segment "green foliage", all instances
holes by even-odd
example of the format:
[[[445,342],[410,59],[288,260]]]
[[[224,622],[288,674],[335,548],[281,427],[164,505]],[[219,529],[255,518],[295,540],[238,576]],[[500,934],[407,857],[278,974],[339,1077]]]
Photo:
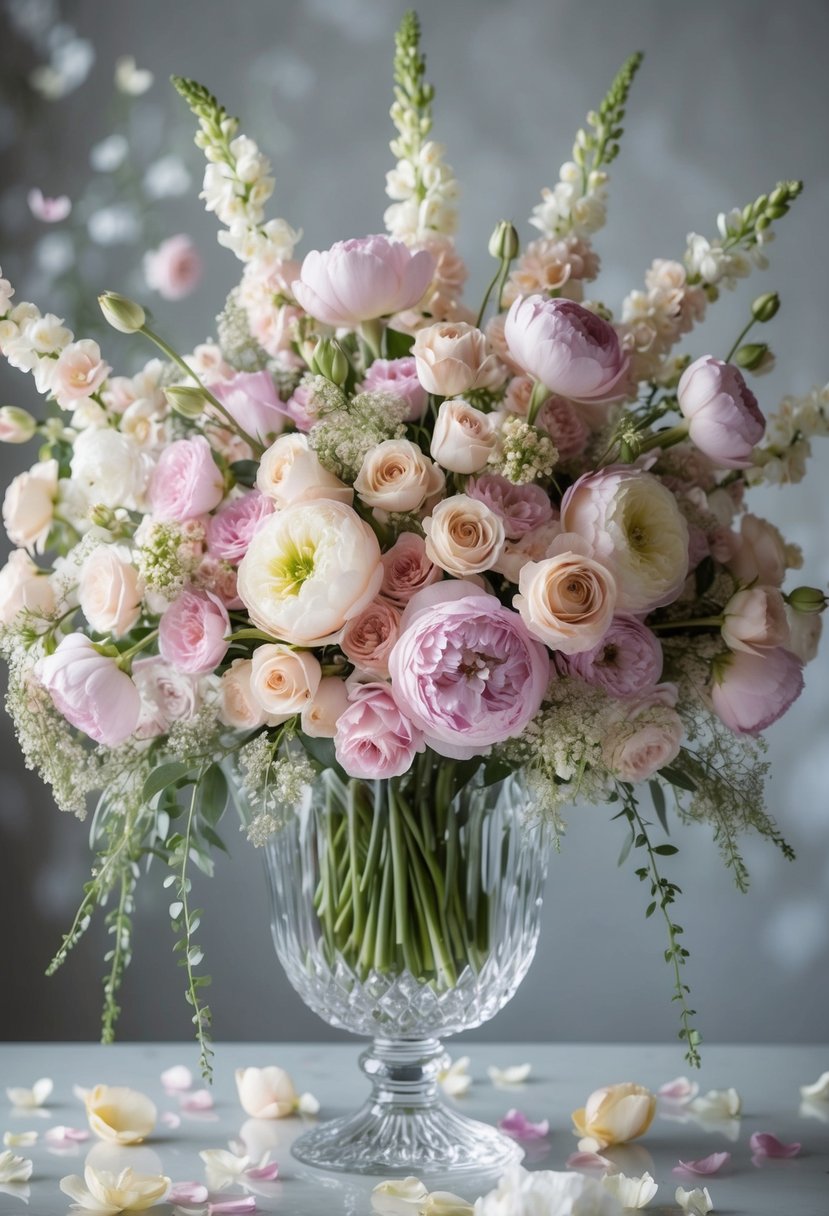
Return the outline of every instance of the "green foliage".
[[[619,153],[626,105],[630,90],[643,59],[642,52],[636,52],[625,61],[613,81],[597,112],[592,110],[586,117],[588,129],[578,130],[573,150],[573,159],[582,168],[584,176],[612,162]]]

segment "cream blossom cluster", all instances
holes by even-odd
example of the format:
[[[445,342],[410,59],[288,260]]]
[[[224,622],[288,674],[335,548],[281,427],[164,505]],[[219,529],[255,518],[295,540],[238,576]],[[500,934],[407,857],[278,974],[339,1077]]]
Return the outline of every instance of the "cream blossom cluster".
[[[745,471],[746,482],[751,485],[762,483],[779,485],[799,483],[806,474],[806,463],[812,451],[811,439],[829,435],[829,385],[815,387],[802,397],[784,396],[777,410],[770,414],[764,443],[754,452],[754,465]]]
[[[634,290],[624,298],[618,327],[623,346],[631,353],[631,377],[636,383],[657,378],[666,357],[682,336],[690,332],[694,324],[704,319],[707,298],[701,284],[689,284],[686,270],[679,262],[656,258],[645,275],[645,290]]]

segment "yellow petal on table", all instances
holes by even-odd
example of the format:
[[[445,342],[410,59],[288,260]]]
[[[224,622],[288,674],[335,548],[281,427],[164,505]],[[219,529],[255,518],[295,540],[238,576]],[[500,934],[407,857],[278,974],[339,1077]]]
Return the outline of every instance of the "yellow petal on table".
[[[13,1148],[30,1147],[36,1143],[38,1139],[38,1131],[27,1131],[15,1132],[7,1131],[3,1137],[3,1143],[6,1148]]]
[[[155,1126],[157,1113],[155,1105],[150,1098],[138,1091],[126,1087],[98,1085],[86,1094],[86,1111],[91,1130],[103,1140],[123,1145],[139,1143],[152,1133]]]

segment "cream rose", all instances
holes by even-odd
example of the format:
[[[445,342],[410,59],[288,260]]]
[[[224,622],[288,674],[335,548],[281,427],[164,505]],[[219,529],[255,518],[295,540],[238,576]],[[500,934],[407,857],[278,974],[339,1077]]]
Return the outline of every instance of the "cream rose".
[[[368,506],[388,512],[408,512],[418,510],[428,498],[442,491],[445,481],[443,473],[413,442],[402,440],[385,440],[371,448],[366,454],[355,482],[354,487],[362,501]]]
[[[2,512],[6,531],[12,543],[22,548],[40,553],[44,551],[52,523],[55,503],[58,495],[58,464],[55,459],[36,463],[29,471],[20,474],[11,481],[5,495]]]
[[[503,381],[506,371],[495,355],[489,352],[486,336],[481,330],[462,322],[451,323],[445,322],[422,328],[417,334],[411,353],[415,359],[418,379],[428,393],[449,397],[474,389],[493,387]]]
[[[353,491],[324,467],[309,446],[307,435],[298,433],[280,436],[262,455],[256,479],[257,488],[280,508],[299,502],[306,502],[319,499],[330,499],[350,505],[353,499]]]
[[[611,1145],[622,1144],[641,1135],[648,1129],[655,1115],[657,1102],[655,1096],[645,1087],[632,1083],[621,1083],[601,1088],[590,1095],[584,1107],[573,1112],[572,1117],[576,1133],[580,1136],[579,1149],[585,1152],[600,1152]]]
[[[483,502],[462,494],[445,499],[436,506],[431,516],[422,522],[426,536],[426,555],[437,566],[461,578],[493,568],[503,549],[505,538],[503,521]]]
[[[22,610],[45,615],[54,610],[55,602],[54,591],[48,576],[42,572],[23,549],[16,549],[10,554],[8,562],[0,571],[0,624],[9,624]]]
[[[255,730],[266,722],[266,715],[251,689],[252,660],[239,658],[233,661],[229,667],[222,674],[219,694],[220,698],[219,716],[221,721],[232,729],[243,730]]]
[[[295,650],[285,644],[266,644],[257,648],[253,654],[250,681],[251,693],[271,719],[278,718],[283,721],[294,714],[299,713],[310,704],[321,680],[321,668],[317,659],[309,652]]]
[[[606,633],[611,623],[617,600],[616,582],[609,570],[598,561],[579,552],[580,538],[565,533],[553,542],[554,554],[539,562],[528,562],[521,568],[519,576],[519,593],[512,602],[532,634],[551,648],[566,654],[576,654],[593,648]]]
[[[347,621],[376,597],[383,579],[380,546],[371,528],[347,504],[323,499],[289,505],[265,520],[251,541],[238,570],[238,593],[256,626],[273,637],[295,646],[312,647],[337,638]]]
[[[101,545],[93,551],[84,563],[80,575],[78,590],[80,608],[93,630],[119,638],[131,630],[140,616],[142,597],[138,572],[129,559],[129,550],[122,546],[112,545]]]
[[[477,472],[484,468],[495,448],[497,440],[494,415],[486,414],[461,399],[442,402],[435,424],[430,449],[434,460],[444,468],[457,473],[468,474]]]
[[[303,710],[301,718],[301,729],[306,735],[316,738],[334,738],[337,721],[348,705],[348,690],[345,681],[335,676],[321,679],[311,703]]]

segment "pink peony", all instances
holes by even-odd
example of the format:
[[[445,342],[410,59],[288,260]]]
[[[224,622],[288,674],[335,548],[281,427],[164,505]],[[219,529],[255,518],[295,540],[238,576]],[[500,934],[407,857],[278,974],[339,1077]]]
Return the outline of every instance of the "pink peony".
[[[679,380],[677,394],[679,409],[689,422],[688,434],[693,443],[719,467],[735,469],[747,468],[751,465],[753,449],[765,433],[765,420],[754,395],[748,387],[738,367],[709,356],[703,356],[688,367]]]
[[[127,674],[119,668],[115,659],[100,654],[90,639],[78,632],[63,638],[54,653],[41,659],[36,666],[35,674],[49,693],[57,709],[71,724],[97,742],[109,747],[120,745],[133,734],[139,719],[141,700],[137,687]]]
[[[405,421],[417,421],[422,417],[428,401],[428,395],[418,379],[415,359],[410,356],[393,360],[376,359],[368,369],[359,391],[387,393],[400,399],[406,403],[408,410]]]
[[[313,395],[310,387],[306,384],[301,383],[284,405],[287,416],[298,430],[305,433],[309,431],[318,419],[308,410]]]
[[[400,611],[387,602],[381,599],[374,602],[350,619],[341,638],[340,645],[345,655],[358,670],[384,677],[388,675],[388,658],[399,636]]]
[[[628,358],[621,348],[616,330],[603,319],[573,301],[537,295],[516,299],[508,311],[505,326],[505,339],[511,355],[519,365],[553,392],[575,400],[608,400],[624,395]]]
[[[159,520],[181,522],[211,511],[220,503],[224,494],[224,483],[222,475],[214,460],[209,443],[202,435],[189,439],[177,440],[164,449],[150,480],[149,495],[153,515]]]
[[[228,647],[227,635],[231,632],[228,612],[219,598],[211,592],[187,589],[166,609],[160,620],[158,645],[161,656],[180,671],[192,674],[205,674],[212,671],[223,659]]]
[[[236,373],[231,380],[212,384],[210,390],[240,427],[251,436],[266,444],[283,431],[287,418],[287,409],[278,394],[272,377],[267,371],[250,373]]]
[[[356,686],[349,695],[349,706],[338,716],[334,738],[336,759],[350,777],[368,779],[383,779],[400,776],[408,770],[416,753],[425,750],[422,732],[414,726],[398,705],[391,688],[385,683],[370,683]]]
[[[263,520],[274,511],[272,501],[256,489],[228,502],[208,521],[207,536],[209,552],[213,558],[237,564],[245,554],[252,537]]]
[[[506,539],[516,540],[553,519],[553,509],[547,494],[540,486],[532,484],[516,485],[499,474],[484,474],[468,482],[466,489],[467,495],[483,502],[503,520]]]
[[[804,686],[801,661],[787,649],[779,647],[759,655],[742,652],[719,656],[715,662],[710,696],[714,710],[724,723],[737,734],[757,735],[781,717],[799,696]]]
[[[389,666],[395,699],[405,714],[424,732],[427,744],[440,755],[466,759],[487,751],[491,745],[520,733],[539,708],[549,680],[550,664],[544,647],[532,639],[519,616],[473,584],[462,581],[450,581],[428,588],[413,598],[401,620],[401,636],[390,655]]]
[[[318,321],[336,327],[354,328],[363,322],[401,311],[417,304],[432,281],[435,263],[431,254],[424,250],[412,253],[405,244],[382,235],[374,235],[335,243],[328,251],[310,251],[303,261],[299,278],[292,283],[292,292],[303,309]]]
[[[663,664],[662,647],[656,635],[635,617],[623,614],[614,617],[608,630],[598,644],[592,649],[569,656],[562,665],[565,672],[603,689],[615,698],[625,699],[639,695],[656,684],[660,677]]]
[[[147,285],[166,300],[178,300],[190,295],[202,278],[203,266],[201,257],[191,238],[185,234],[180,234],[163,241],[157,249],[148,252],[144,255],[143,268]]]
[[[380,595],[400,607],[405,607],[415,594],[442,578],[442,571],[427,557],[424,539],[415,533],[402,533],[391,548],[382,557],[384,572]]]

